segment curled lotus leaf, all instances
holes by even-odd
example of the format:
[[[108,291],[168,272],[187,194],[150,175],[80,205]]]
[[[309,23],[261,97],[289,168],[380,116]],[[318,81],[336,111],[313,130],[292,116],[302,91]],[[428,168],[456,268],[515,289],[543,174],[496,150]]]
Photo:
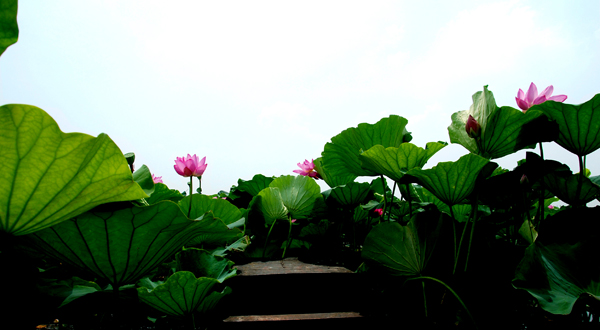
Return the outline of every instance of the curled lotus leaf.
[[[483,92],[478,92],[473,95],[473,104],[469,110],[456,112],[452,116],[452,123],[448,128],[451,142],[463,145],[469,152],[477,154],[489,159],[495,159],[503,157],[525,148],[532,148],[536,143],[556,140],[558,133],[558,126],[549,120],[542,112],[530,109],[526,113],[511,107],[497,107],[492,93],[485,85]],[[470,114],[481,126],[481,136],[477,138],[472,138],[467,134],[465,127]]]

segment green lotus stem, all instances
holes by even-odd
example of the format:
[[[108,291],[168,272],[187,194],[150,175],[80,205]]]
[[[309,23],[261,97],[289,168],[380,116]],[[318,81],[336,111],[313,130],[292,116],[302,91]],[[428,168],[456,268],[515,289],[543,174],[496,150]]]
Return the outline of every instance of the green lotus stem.
[[[407,198],[409,205],[409,217],[412,218],[412,205],[411,201],[410,188],[409,183],[406,184],[407,192]]]
[[[425,316],[427,319],[428,315],[427,304],[426,299],[425,286],[425,282],[424,280],[421,282],[422,284],[423,293],[424,305]]]
[[[455,291],[450,288],[447,284],[442,281],[432,277],[424,276],[418,276],[420,277],[412,278],[411,278],[406,281],[417,280],[422,280],[427,279],[441,284],[453,294],[465,310],[471,320],[472,321],[475,328],[478,329],[477,325],[471,313],[462,300]]]
[[[468,247],[467,250],[467,254],[465,262],[465,266],[464,270],[465,272],[467,271],[468,261],[469,259],[472,242],[476,222],[477,218],[478,209],[477,198],[477,194],[474,194],[475,197],[472,205],[473,209],[473,214],[472,221],[473,223],[471,229]]]
[[[188,185],[189,185],[190,191],[190,197],[188,213],[188,218],[190,218],[192,206],[193,190],[193,176],[190,176],[190,181]]]
[[[392,201],[389,212],[388,213],[387,221],[389,222],[391,217],[391,209],[392,209],[394,204],[393,203],[393,196],[394,196],[397,183],[394,180],[394,183],[392,191]]]
[[[582,156],[578,156],[580,171],[580,177],[578,181],[576,193],[577,196],[579,196],[581,192],[582,187],[584,178],[585,178],[585,167],[583,163],[583,158]]]
[[[542,142],[539,142],[540,155],[542,159],[544,158],[542,144]]]
[[[291,239],[292,221],[291,216],[288,216],[289,224],[288,238],[287,241],[286,245],[284,246],[284,250],[282,256],[282,258],[283,260],[287,249],[291,244]]]
[[[544,200],[544,193],[545,189],[543,184],[542,184],[540,189],[540,193],[538,205],[538,212],[539,216],[536,220],[536,228],[544,218],[544,209],[545,205]],[[539,145],[540,149],[540,155],[542,159],[543,160],[544,160],[542,144],[540,141]],[[542,161],[542,166],[543,166],[544,163]],[[542,173],[544,169],[542,167],[542,169]]]
[[[193,311],[191,314],[191,320],[192,330],[196,330],[195,317]]]
[[[270,235],[275,223],[276,223],[277,219],[275,219],[272,224],[268,232],[265,242],[263,250],[262,258],[264,259],[265,257],[266,248],[268,243],[268,238],[269,240]]]
[[[384,213],[387,209],[386,191],[385,188],[386,187],[385,180],[383,176],[384,175],[380,175],[381,180],[383,188],[383,192],[384,204],[383,211]],[[389,221],[389,216],[388,219]]]
[[[457,252],[456,237],[456,233],[455,222],[456,222],[453,211],[452,205],[448,205],[450,209],[450,213],[452,218],[453,234],[454,240],[454,253],[455,265],[457,262]]]
[[[459,243],[457,253],[456,251],[456,256],[454,265],[453,270],[453,275],[455,272],[456,268],[459,261],[459,258],[458,258],[460,254],[463,240],[469,223],[469,221],[468,219],[463,229]],[[452,207],[451,208],[452,210]]]
[[[201,180],[202,176],[198,176],[200,177],[197,177],[199,182],[198,190],[197,188],[199,194],[203,193],[202,192],[201,184]]]

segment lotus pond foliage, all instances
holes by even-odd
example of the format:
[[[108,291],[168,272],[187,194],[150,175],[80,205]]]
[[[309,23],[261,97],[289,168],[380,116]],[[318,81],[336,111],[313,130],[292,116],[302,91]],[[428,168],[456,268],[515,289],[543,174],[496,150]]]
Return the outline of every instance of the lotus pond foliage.
[[[449,115],[449,142],[464,146],[465,154],[456,161],[438,163],[425,170],[428,159],[449,144],[438,140],[419,147],[411,142],[410,122],[400,115],[391,115],[373,124],[361,123],[325,140],[321,157],[306,159],[288,174],[270,178],[259,173],[213,195],[203,194],[201,184],[207,168],[206,158],[191,154],[175,159],[174,170],[188,181],[189,191],[176,191],[143,164],[136,169],[134,152],[125,154],[105,133],[95,137],[80,133],[64,133],[47,112],[32,105],[12,104],[0,106],[0,259],[6,270],[2,274],[3,283],[11,283],[4,296],[10,303],[2,315],[28,328],[57,319],[78,329],[106,329],[152,327],[197,329],[227,317],[227,304],[245,302],[226,283],[237,275],[236,264],[296,257],[307,263],[341,265],[358,273],[366,288],[350,288],[366,302],[356,307],[364,316],[376,318],[401,318],[427,325],[461,328],[516,328],[569,314],[569,322],[599,322],[600,268],[593,262],[598,246],[600,208],[586,206],[600,197],[600,176],[592,176],[586,168],[586,156],[600,148],[600,93],[581,105],[566,104],[567,95],[553,95],[553,85],[538,93],[533,82],[526,93],[518,89],[515,107],[498,105],[487,86],[474,94],[469,108]],[[0,54],[19,38],[16,22],[17,1],[11,0],[0,6]],[[561,162],[545,158],[542,145],[555,141],[579,161],[575,172]],[[527,148],[528,153],[512,170],[499,167],[495,160]],[[483,300],[481,287],[496,298]],[[324,192],[315,180],[323,180],[328,187]]]

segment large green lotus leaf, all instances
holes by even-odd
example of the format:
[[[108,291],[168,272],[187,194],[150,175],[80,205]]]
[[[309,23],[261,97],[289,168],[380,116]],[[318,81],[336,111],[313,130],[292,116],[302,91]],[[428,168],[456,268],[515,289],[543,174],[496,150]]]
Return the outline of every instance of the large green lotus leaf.
[[[363,202],[368,195],[370,191],[370,185],[371,184],[367,183],[350,182],[345,185],[336,187],[332,189],[329,196],[333,198],[340,204],[344,206],[348,206],[357,205]]]
[[[434,154],[446,145],[438,142],[431,142],[426,144],[426,149],[421,148],[411,143],[404,143],[398,147],[391,147],[385,148],[381,145],[374,146],[360,155],[359,156],[363,168],[378,174],[382,174],[397,182],[409,170],[415,168],[422,168],[425,164]]]
[[[203,301],[209,297],[213,292],[213,287],[219,283],[216,279],[203,277],[197,278],[192,272],[184,271],[180,271],[169,277],[166,282],[152,289],[145,287],[137,288],[138,296],[141,301],[158,310],[172,316],[184,316],[199,312],[206,312],[209,307],[214,307],[215,301],[208,305],[202,306]],[[224,291],[219,298],[220,299],[230,291]]]
[[[565,176],[557,175],[557,173],[552,173],[545,175],[543,181],[548,190],[561,200],[570,205],[583,205],[599,197],[600,193],[600,186],[592,182],[589,178],[576,174]]]
[[[19,32],[17,21],[18,1],[16,0],[4,0],[0,2],[0,56],[11,45],[17,42],[18,38]]]
[[[288,210],[284,204],[280,191],[279,187],[267,187],[260,192],[251,202],[252,208],[257,208],[263,216],[266,224],[271,224],[275,221],[281,219],[287,219],[288,214]]]
[[[61,261],[90,272],[109,281],[114,287],[129,283],[133,283],[171,256],[192,238],[201,235],[218,236],[230,231],[222,221],[216,218],[209,212],[200,220],[189,220],[181,211],[178,205],[169,200],[144,207],[130,207],[109,211],[90,211],[47,229],[33,233],[29,236],[39,249]]]
[[[190,204],[190,199],[192,202],[191,212],[189,216],[190,219],[196,219],[211,210],[214,216],[220,219],[227,225],[239,220],[242,216],[241,211],[235,206],[228,201],[218,198],[212,198],[208,196],[199,194],[192,194],[194,195],[187,196],[178,202],[183,212],[187,215]]]
[[[320,157],[314,160],[315,169],[330,188],[332,188],[343,185],[347,183],[352,182],[358,177],[354,174],[341,172],[336,175],[332,175],[323,164],[322,157]]]
[[[587,155],[600,148],[600,94],[596,94],[591,100],[579,105],[566,104],[561,102],[547,101],[538,105],[534,105],[531,109],[539,110],[558,123],[559,133],[556,143],[574,154],[581,156]]]
[[[361,176],[373,176],[378,174],[362,168],[359,156],[362,152],[367,150],[376,145],[381,145],[384,147],[398,147],[404,142],[409,142],[412,138],[409,132],[406,131],[406,126],[409,121],[404,118],[396,115],[392,115],[388,118],[384,118],[375,124],[360,123],[357,127],[347,129],[332,138],[330,143],[326,144],[322,153],[322,159],[323,165],[327,170],[328,176],[336,176],[350,178],[350,175]]]
[[[207,277],[216,279],[221,283],[227,279],[236,276],[236,269],[232,269],[234,262],[223,257],[214,255],[206,250],[193,248],[189,248],[181,251],[176,254],[177,271],[190,271],[197,277]]]
[[[424,170],[417,168],[408,171],[403,180],[407,182],[416,182],[424,187],[436,197],[448,205],[456,205],[466,198],[472,191],[479,173],[489,162],[489,160],[474,154],[469,154],[462,156],[457,162],[442,162],[430,169]]]
[[[536,298],[543,309],[554,314],[569,314],[578,298],[590,298],[595,301],[600,300],[600,264],[596,262],[597,253],[600,249],[600,224],[597,220],[600,216],[600,208],[579,208],[567,209],[545,219],[535,243],[528,247],[523,258],[517,268],[513,282],[513,286],[527,291]]]
[[[307,176],[293,176],[290,175],[277,178],[270,184],[270,188],[278,188],[281,195],[281,198],[283,203],[293,219],[298,219],[307,218],[313,210],[316,200],[321,197],[319,185],[315,181],[314,179]]]
[[[113,141],[105,134],[101,134],[96,138],[82,133],[63,133],[53,119],[44,111],[34,106],[10,104],[0,107],[0,187],[0,229],[15,235],[24,235],[49,227],[76,216],[98,205],[110,202],[132,200],[148,197],[132,177],[131,171],[122,153]]]
[[[148,204],[153,204],[161,201],[168,200],[178,203],[184,197],[178,190],[174,189],[169,189],[165,184],[161,183],[155,183],[154,186],[154,191],[152,195],[148,198],[146,200]]]
[[[403,226],[396,222],[384,222],[374,227],[367,236],[364,243],[362,253],[362,257],[368,261],[371,261],[387,270],[391,275],[406,276],[422,276],[424,271],[436,245],[442,224],[442,222],[438,212],[425,212],[414,215],[407,225]]]
[[[253,196],[256,196],[260,191],[269,186],[269,185],[274,179],[271,177],[266,177],[261,174],[256,174],[252,179],[247,181],[240,179],[238,181],[238,185],[237,189],[241,191],[247,192]]]
[[[152,195],[155,189],[155,185],[150,171],[146,165],[142,165],[140,168],[133,173],[133,178],[135,182],[139,184],[142,189],[148,196]]]

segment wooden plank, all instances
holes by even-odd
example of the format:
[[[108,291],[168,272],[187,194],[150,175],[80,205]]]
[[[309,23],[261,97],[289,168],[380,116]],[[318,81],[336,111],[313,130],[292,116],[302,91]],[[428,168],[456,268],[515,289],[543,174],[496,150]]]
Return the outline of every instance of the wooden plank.
[[[252,315],[234,316],[230,316],[222,322],[252,322],[283,321],[291,321],[314,320],[341,319],[358,318],[362,318],[361,314],[354,312],[339,312],[335,313],[323,313],[301,314],[270,315]]]
[[[335,273],[354,273],[351,271],[342,267],[307,264],[300,261],[296,258],[287,258],[280,261],[255,262],[244,265],[236,266],[240,272],[237,276],[248,276],[271,275],[296,274],[312,274]]]

